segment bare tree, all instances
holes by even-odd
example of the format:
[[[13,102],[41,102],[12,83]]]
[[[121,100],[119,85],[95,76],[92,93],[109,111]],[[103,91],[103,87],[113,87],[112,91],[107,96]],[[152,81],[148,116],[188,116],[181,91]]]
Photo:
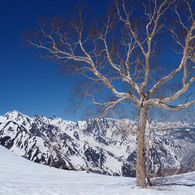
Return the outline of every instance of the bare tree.
[[[87,97],[85,102],[92,103],[98,106],[102,106],[105,114],[121,103],[130,103],[139,109],[139,115],[137,135],[137,153],[136,170],[137,186],[146,187],[145,176],[144,149],[146,124],[148,112],[152,106],[172,110],[179,110],[183,108],[187,108],[195,103],[195,99],[189,98],[186,102],[174,101],[191,89],[195,78],[194,74],[195,30],[195,23],[193,6],[189,0],[155,0],[141,1],[136,3],[132,0],[114,0],[111,7],[107,12],[105,17],[98,20],[91,21],[87,18],[86,13],[82,6],[75,8],[72,14],[65,17],[53,17],[49,19],[43,19],[39,20],[39,30],[29,32],[24,35],[29,45],[39,49],[44,57],[50,58],[59,62],[63,65],[64,70],[70,73],[77,73],[83,76],[86,80],[85,85],[79,87],[83,92],[83,96]],[[177,58],[174,64],[171,60],[171,65],[167,66],[160,56],[158,52],[168,46],[168,52],[172,50],[177,52]],[[175,82],[179,83],[179,89],[174,89],[173,84]],[[171,39],[175,41],[170,45],[163,45]],[[174,90],[168,90],[171,86]]]

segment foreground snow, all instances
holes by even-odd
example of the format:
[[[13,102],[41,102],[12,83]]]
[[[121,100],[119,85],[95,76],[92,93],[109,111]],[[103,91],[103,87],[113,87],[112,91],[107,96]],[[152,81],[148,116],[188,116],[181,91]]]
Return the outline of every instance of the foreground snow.
[[[135,178],[126,178],[120,177],[106,176],[84,172],[68,171],[48,167],[43,165],[37,164],[27,160],[0,146],[0,194],[4,195],[69,195],[73,194],[77,195],[81,194],[86,195],[98,194],[99,195],[105,194],[108,195],[120,194],[125,195],[156,195],[154,194],[162,195],[166,194],[167,195],[171,194],[178,195],[195,195],[195,172],[171,177],[155,179],[155,182],[162,185],[156,187],[152,189],[140,189],[134,185],[136,184]]]

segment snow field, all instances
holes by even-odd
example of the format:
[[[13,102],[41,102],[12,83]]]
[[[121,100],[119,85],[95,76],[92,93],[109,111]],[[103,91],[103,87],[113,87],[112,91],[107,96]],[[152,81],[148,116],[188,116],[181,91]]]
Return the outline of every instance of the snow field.
[[[0,147],[0,195],[69,195],[136,195],[165,195],[163,194],[170,195],[195,195],[195,173],[193,172],[191,173],[164,178],[158,178],[154,180],[158,183],[175,183],[175,185],[166,185],[155,187],[157,189],[140,189],[136,186],[136,182],[135,178],[130,178],[107,176],[83,172],[75,171],[70,171],[62,170],[34,163],[23,158],[17,155],[12,152],[1,146]]]

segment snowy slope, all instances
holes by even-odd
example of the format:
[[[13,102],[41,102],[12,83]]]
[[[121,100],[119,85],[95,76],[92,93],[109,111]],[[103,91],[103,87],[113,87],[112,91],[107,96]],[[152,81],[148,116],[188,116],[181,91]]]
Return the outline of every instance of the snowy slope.
[[[82,170],[109,175],[128,176],[132,177],[135,176],[136,141],[135,132],[137,127],[135,121],[127,120],[102,119],[96,118],[88,120],[75,122],[70,121],[66,121],[57,117],[47,118],[43,116],[38,116],[30,117],[16,111],[12,111],[0,116],[0,144],[20,155],[32,161],[53,166],[71,170]],[[175,123],[162,123],[152,122],[152,128],[157,130],[162,129],[167,131],[156,132],[151,138],[150,144],[151,162],[151,172],[155,174],[161,175],[169,173],[174,173],[178,171],[182,172],[186,172],[195,170],[195,125],[192,123],[179,122]],[[126,135],[120,132],[128,131],[130,135]]]
[[[170,195],[195,195],[195,172],[180,175],[169,177],[161,178],[157,178],[154,182],[164,184],[164,185],[159,186],[148,189],[140,189],[136,187],[136,183],[135,178],[130,178],[110,176],[106,176],[97,174],[75,171],[70,171],[53,168],[35,163],[29,161],[0,146],[0,194],[3,195],[73,195],[122,195],[120,194],[127,195],[165,195],[163,194]]]

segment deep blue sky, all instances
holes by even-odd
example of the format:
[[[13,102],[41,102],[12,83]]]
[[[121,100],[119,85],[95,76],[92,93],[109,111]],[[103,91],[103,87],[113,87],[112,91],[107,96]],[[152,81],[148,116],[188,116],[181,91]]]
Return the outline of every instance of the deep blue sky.
[[[44,59],[40,58],[37,50],[23,46],[24,41],[22,39],[21,33],[28,30],[36,29],[37,25],[36,24],[37,16],[41,15],[45,16],[60,15],[71,10],[78,1],[76,0],[57,0],[53,1],[49,0],[2,0],[0,4],[0,88],[1,92],[0,97],[0,115],[11,110],[17,110],[29,116],[38,115],[43,115],[49,117],[54,115],[67,120],[79,120],[83,117],[81,112],[73,113],[67,112],[67,108],[72,109],[66,105],[69,104],[68,100],[71,94],[71,89],[73,85],[70,78],[64,78],[63,75],[58,73],[56,64]],[[85,0],[85,2],[89,4],[92,12],[96,15],[102,15],[110,1],[108,0]],[[169,53],[165,52],[166,57],[169,57]],[[173,62],[177,58],[171,58]]]
[[[39,15],[50,16],[64,13],[70,10],[78,2],[75,0],[57,0],[53,1],[49,0],[2,0],[0,4],[0,87],[1,91],[0,98],[0,115],[6,112],[14,109],[30,116],[37,114],[49,117],[54,115],[69,120],[80,120],[80,114],[71,114],[66,112],[68,97],[70,96],[72,83],[69,79],[64,79],[63,76],[57,73],[57,65],[39,57],[38,52],[34,49],[24,47],[23,44],[21,33],[27,30],[36,29],[36,17]],[[109,0],[87,0],[92,10],[96,13],[103,13],[105,8],[105,4],[109,4]]]

